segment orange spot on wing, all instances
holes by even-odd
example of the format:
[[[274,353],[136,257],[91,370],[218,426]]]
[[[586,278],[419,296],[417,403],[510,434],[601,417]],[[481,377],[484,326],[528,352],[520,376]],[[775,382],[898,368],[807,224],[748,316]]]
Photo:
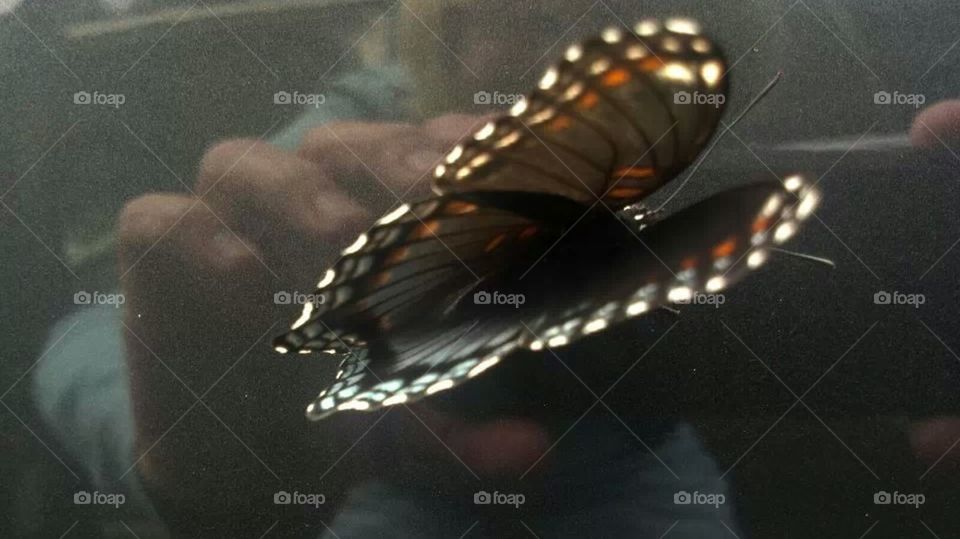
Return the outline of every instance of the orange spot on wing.
[[[383,271],[373,276],[372,281],[376,287],[380,287],[386,284],[391,280],[392,276],[390,271]]]
[[[398,263],[402,261],[406,258],[409,253],[409,249],[405,247],[401,247],[393,250],[386,258],[384,262],[388,265],[393,265]]]
[[[570,127],[571,121],[569,117],[565,116],[558,116],[548,124],[548,129],[554,131],[561,131],[566,129]]]
[[[577,104],[579,108],[584,109],[591,109],[596,106],[599,99],[597,93],[590,91],[583,94],[579,99]]]
[[[538,226],[527,226],[519,235],[519,239],[526,239],[536,234],[538,230]]]
[[[767,230],[770,222],[768,218],[760,216],[754,221],[752,225],[752,233],[758,233]]]
[[[654,171],[652,167],[620,167],[614,171],[614,176],[620,178],[624,177],[635,178],[645,178],[653,176]]]
[[[642,188],[619,187],[610,191],[608,196],[614,198],[626,198],[638,196],[646,192],[646,190]]]
[[[655,56],[649,56],[637,62],[639,68],[644,71],[650,72],[658,70],[664,66],[664,62],[659,58]]]
[[[679,267],[683,270],[687,270],[692,268],[696,266],[698,260],[696,256],[691,256],[682,260]]]
[[[477,209],[477,205],[468,202],[458,201],[452,201],[445,207],[444,213],[451,215],[460,215],[473,212]]]
[[[731,255],[735,249],[736,245],[736,239],[732,237],[719,244],[714,247],[712,251],[713,258],[722,258]]]
[[[415,229],[411,235],[411,239],[422,239],[430,237],[436,233],[440,226],[439,221],[433,220],[426,222],[415,228]]]
[[[630,73],[625,69],[619,68],[608,71],[602,78],[602,85],[609,87],[615,87],[620,86],[630,80]]]
[[[506,237],[506,233],[501,233],[493,238],[492,240],[488,242],[486,246],[484,247],[484,251],[489,253],[496,249],[504,241]]]

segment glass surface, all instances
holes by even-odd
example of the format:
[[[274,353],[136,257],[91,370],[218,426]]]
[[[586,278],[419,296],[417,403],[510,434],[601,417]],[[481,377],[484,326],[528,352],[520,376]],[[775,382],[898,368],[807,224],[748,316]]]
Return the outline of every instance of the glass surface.
[[[960,400],[958,163],[960,159],[958,5],[952,2],[844,2],[836,0],[745,2],[589,2],[300,0],[288,2],[0,1],[0,227],[2,314],[0,318],[0,536],[11,537],[950,537],[960,533]],[[712,152],[652,196],[667,214],[734,186],[803,171],[817,183],[823,201],[785,249],[830,260],[831,265],[776,251],[766,265],[720,295],[638,317],[567,346],[516,353],[476,380],[416,403],[368,413],[348,411],[311,423],[303,409],[336,376],[337,360],[322,354],[279,356],[270,341],[289,327],[326,267],[385,211],[428,196],[433,169],[458,142],[529,91],[570,45],[612,26],[626,32],[642,18],[695,18],[727,58],[729,90]],[[732,123],[779,72],[780,80],[745,116]],[[594,263],[587,279],[609,280],[606,268]]]

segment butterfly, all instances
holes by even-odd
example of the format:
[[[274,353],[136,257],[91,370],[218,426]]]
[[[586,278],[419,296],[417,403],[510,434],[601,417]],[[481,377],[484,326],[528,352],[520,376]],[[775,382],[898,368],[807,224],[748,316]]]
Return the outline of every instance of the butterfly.
[[[728,190],[660,219],[641,201],[692,164],[716,130],[726,90],[726,64],[720,51],[691,19],[641,20],[631,32],[613,28],[566,50],[561,60],[546,71],[533,93],[452,149],[434,172],[435,197],[394,208],[347,247],[318,283],[315,295],[320,301],[307,303],[289,331],[273,340],[278,353],[330,354],[342,360],[336,378],[306,409],[307,418],[317,420],[343,410],[373,410],[414,401],[454,387],[504,362],[514,350],[557,348],[668,304],[689,302],[695,294],[718,293],[766,261],[770,247],[787,241],[816,206],[820,194],[800,174]]]

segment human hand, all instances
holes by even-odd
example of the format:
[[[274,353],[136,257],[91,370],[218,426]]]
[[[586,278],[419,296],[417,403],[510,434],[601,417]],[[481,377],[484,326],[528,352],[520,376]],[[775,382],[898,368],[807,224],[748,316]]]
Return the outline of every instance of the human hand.
[[[154,491],[164,491],[184,505],[222,505],[221,509],[237,514],[236,501],[251,497],[250,485],[269,485],[272,492],[317,467],[321,474],[357,437],[368,417],[328,421],[329,437],[310,429],[300,413],[304,403],[314,396],[331,365],[264,356],[269,341],[291,314],[289,306],[275,305],[273,294],[279,291],[311,292],[318,276],[336,250],[369,225],[372,218],[397,203],[397,195],[407,200],[421,197],[430,186],[426,175],[455,141],[470,131],[479,118],[449,115],[420,125],[340,123],[310,131],[295,155],[251,139],[220,142],[206,153],[190,194],[147,194],[128,203],[118,222],[121,283],[126,296],[124,329],[136,422],[136,450],[139,469]]]

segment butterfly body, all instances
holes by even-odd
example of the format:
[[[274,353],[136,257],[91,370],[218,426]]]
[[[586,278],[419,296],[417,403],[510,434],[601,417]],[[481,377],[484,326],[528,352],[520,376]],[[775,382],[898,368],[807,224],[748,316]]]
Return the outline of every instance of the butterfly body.
[[[682,171],[694,160],[718,125],[724,99],[696,100],[697,93],[725,96],[725,61],[692,20],[670,19],[666,21],[641,21],[631,33],[609,28],[600,37],[569,48],[529,97],[455,147],[434,172],[436,197],[396,207],[342,252],[343,256],[323,275],[316,289],[323,303],[307,305],[290,330],[273,341],[278,352],[330,353],[342,363],[337,379],[307,407],[308,418],[319,419],[343,410],[370,410],[410,402],[451,388],[484,373],[523,347],[534,351],[560,347],[662,306],[689,302],[694,294],[721,292],[767,259],[768,247],[788,240],[816,204],[820,195],[800,176],[730,189],[666,217],[649,212],[640,201]]]

